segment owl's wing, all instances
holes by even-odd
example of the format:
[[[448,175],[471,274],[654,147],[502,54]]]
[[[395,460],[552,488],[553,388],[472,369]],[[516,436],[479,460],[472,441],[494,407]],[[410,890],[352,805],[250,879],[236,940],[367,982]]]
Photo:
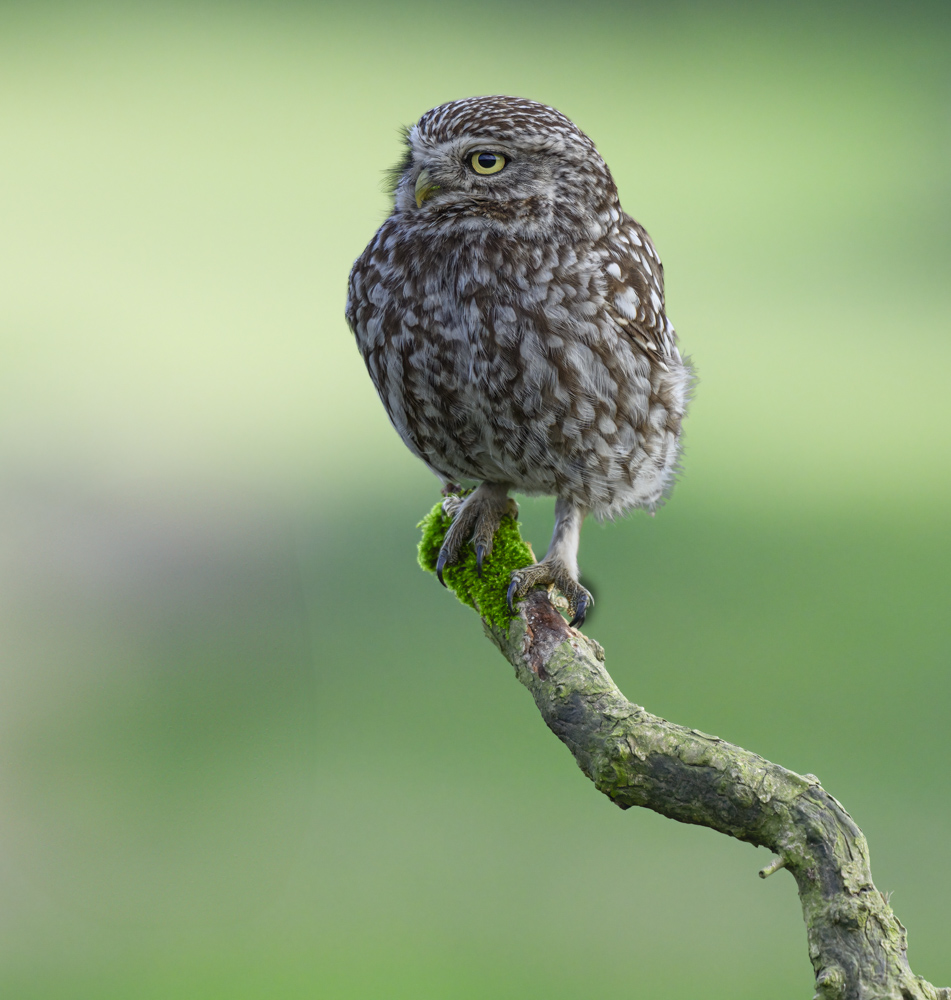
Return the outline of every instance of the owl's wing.
[[[381,228],[351,270],[349,281],[345,315],[372,380],[391,422],[411,452],[429,464],[407,409],[408,382],[412,373],[406,371],[406,354],[412,349],[405,341],[397,348],[393,341],[399,342],[401,329],[393,298],[388,293],[373,255],[380,238]]]
[[[625,215],[622,220],[619,236],[613,238],[606,254],[604,273],[607,284],[607,311],[611,318],[636,345],[663,364],[665,358],[681,361],[677,348],[675,330],[665,313],[663,269],[659,256],[645,230],[636,221]]]

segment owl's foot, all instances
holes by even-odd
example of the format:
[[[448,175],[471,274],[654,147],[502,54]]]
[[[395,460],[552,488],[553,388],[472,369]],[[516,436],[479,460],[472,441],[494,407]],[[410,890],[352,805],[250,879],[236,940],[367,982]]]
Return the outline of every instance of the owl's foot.
[[[483,483],[467,497],[449,496],[443,502],[443,511],[454,519],[445,536],[437,559],[436,574],[440,582],[445,586],[442,573],[445,567],[456,563],[465,544],[471,542],[475,549],[478,569],[481,575],[482,564],[492,551],[493,540],[502,518],[505,514],[517,519],[518,507],[515,501],[507,496],[507,488],[494,484]]]
[[[576,629],[583,624],[587,613],[594,603],[592,595],[573,576],[567,566],[559,560],[546,557],[540,562],[513,572],[507,595],[509,609],[514,613],[514,603],[523,598],[535,587],[555,588],[563,594],[567,601],[572,616],[569,625]]]

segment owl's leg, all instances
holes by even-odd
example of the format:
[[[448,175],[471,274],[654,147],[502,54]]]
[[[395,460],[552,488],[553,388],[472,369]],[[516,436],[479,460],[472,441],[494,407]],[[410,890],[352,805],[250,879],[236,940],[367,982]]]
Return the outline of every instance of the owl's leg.
[[[556,587],[568,600],[572,616],[570,623],[571,627],[580,627],[583,623],[587,612],[593,604],[593,597],[578,581],[577,555],[580,538],[580,529],[586,513],[586,509],[558,497],[555,507],[555,525],[551,543],[545,556],[539,563],[513,572],[508,592],[509,608],[514,611],[514,602],[522,598],[534,587]]]
[[[445,587],[442,574],[444,568],[458,561],[463,546],[471,541],[475,549],[480,574],[484,559],[491,553],[494,536],[504,515],[517,517],[518,507],[514,500],[508,497],[508,486],[483,481],[467,498],[449,497],[443,502],[443,510],[452,516],[453,520],[444,538],[437,561],[436,574]]]

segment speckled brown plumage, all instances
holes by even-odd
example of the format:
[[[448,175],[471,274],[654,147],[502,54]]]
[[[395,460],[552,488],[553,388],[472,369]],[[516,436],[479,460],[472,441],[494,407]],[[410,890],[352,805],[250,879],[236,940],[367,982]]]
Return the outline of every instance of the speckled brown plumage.
[[[664,308],[663,267],[645,230],[621,209],[613,179],[590,139],[557,110],[516,97],[480,97],[451,102],[427,112],[406,132],[406,157],[395,173],[394,209],[352,269],[346,315],[389,417],[409,448],[446,482],[481,483],[465,503],[452,506],[455,519],[441,554],[441,566],[456,560],[462,545],[472,541],[481,560],[487,552],[510,491],[557,496],[555,533],[546,559],[513,578],[513,600],[537,585],[556,585],[570,599],[576,623],[582,621],[591,596],[577,583],[577,537],[585,514],[608,518],[633,507],[655,508],[672,484],[690,376]],[[502,168],[486,176],[476,168],[501,162]]]

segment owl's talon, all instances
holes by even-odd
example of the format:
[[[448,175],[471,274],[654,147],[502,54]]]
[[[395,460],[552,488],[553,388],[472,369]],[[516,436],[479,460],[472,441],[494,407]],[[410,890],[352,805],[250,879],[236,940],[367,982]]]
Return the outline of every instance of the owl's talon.
[[[574,615],[568,625],[573,628],[580,628],[584,622],[589,604],[590,594],[582,588],[581,592],[577,597],[574,611]]]
[[[449,560],[449,554],[444,549],[439,551],[436,567],[436,574],[437,578],[444,588],[448,586],[447,585],[443,577],[443,571]]]
[[[514,573],[507,591],[507,604],[510,612],[514,614],[515,612],[514,601],[518,588],[519,581],[517,577]]]
[[[507,601],[510,612],[515,613],[515,602],[523,598],[534,588],[555,588],[566,598],[571,616],[569,623],[570,627],[576,628],[581,626],[594,602],[590,593],[578,582],[564,565],[557,560],[546,560],[513,572],[507,593]]]
[[[435,573],[443,585],[447,586],[443,577],[445,567],[457,563],[462,555],[467,544],[471,543],[475,551],[478,575],[482,578],[485,561],[491,554],[494,536],[504,515],[518,508],[507,495],[506,488],[497,484],[484,483],[464,498],[453,494],[442,501],[442,510],[451,520],[438,555]]]

